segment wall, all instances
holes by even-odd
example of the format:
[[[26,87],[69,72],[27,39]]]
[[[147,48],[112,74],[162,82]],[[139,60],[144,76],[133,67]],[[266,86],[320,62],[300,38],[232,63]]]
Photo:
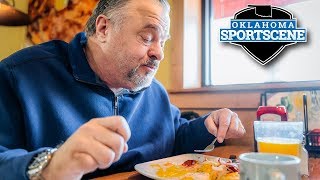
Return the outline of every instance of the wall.
[[[25,47],[25,43],[26,39],[25,40],[26,34],[26,26],[15,27],[1,26],[0,27],[0,37],[1,41],[0,46],[0,60],[1,60],[20,49],[24,48]],[[27,5],[27,0],[16,0],[15,3],[15,7],[21,11],[27,13],[28,3]]]

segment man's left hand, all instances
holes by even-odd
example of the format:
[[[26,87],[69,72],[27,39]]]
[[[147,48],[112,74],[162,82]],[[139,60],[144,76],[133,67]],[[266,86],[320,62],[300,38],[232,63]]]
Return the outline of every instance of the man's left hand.
[[[221,143],[226,139],[231,138],[238,138],[243,136],[246,132],[241,122],[236,113],[231,111],[230,109],[224,108],[225,109],[221,109],[211,112],[211,114],[206,118],[205,123],[205,125],[208,131],[212,134],[217,137],[218,142]]]

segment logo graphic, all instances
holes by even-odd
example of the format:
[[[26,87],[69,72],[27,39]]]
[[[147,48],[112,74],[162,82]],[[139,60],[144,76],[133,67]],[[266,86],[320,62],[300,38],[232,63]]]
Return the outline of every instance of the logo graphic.
[[[239,11],[234,15],[234,19],[231,20],[230,29],[220,29],[220,42],[228,42],[232,44],[240,46],[253,58],[262,65],[266,64],[276,57],[286,46],[292,45],[298,42],[307,42],[307,30],[305,29],[297,28],[297,21],[289,11],[281,8],[268,5],[248,5],[248,7]]]

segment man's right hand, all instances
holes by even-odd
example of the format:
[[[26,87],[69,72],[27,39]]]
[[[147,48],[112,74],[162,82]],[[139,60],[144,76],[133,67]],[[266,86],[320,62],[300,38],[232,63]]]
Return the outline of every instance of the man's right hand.
[[[42,175],[45,179],[80,179],[85,174],[96,170],[97,168],[102,169],[108,168],[112,163],[119,160],[122,154],[128,150],[127,142],[131,135],[130,129],[125,119],[121,116],[111,116],[113,117],[98,118],[92,119],[88,122],[80,127],[54,154],[48,166],[43,170]]]

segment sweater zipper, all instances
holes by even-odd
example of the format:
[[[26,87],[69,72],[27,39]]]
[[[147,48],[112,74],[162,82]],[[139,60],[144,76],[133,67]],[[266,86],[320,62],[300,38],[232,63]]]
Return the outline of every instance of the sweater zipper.
[[[114,101],[114,113],[113,113],[116,117],[118,114],[118,96],[115,96]]]

